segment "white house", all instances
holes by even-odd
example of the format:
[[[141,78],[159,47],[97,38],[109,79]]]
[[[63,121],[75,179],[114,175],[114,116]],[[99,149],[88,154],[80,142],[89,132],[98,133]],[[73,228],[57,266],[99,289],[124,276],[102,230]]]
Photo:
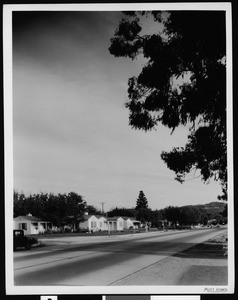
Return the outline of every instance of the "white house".
[[[107,219],[105,217],[101,216],[97,216],[98,220],[99,228],[99,230],[106,231],[104,230],[108,230],[108,228]]]
[[[124,221],[124,229],[126,229],[126,230],[130,228],[134,228],[133,224],[130,218],[128,217],[123,217]]]
[[[79,228],[82,229],[86,229],[86,230],[95,232],[98,231],[104,231],[108,230],[113,231],[121,231],[126,230],[130,228],[136,229],[140,227],[141,226],[141,222],[136,220],[135,218],[132,218],[117,216],[107,218],[101,215],[86,215],[88,214],[84,215],[84,221],[80,222],[79,224]]]
[[[142,225],[140,221],[136,220],[136,218],[132,217],[130,217],[130,221],[131,221],[133,225],[132,225],[134,229],[137,229],[141,227],[141,225]]]
[[[133,225],[133,224],[130,218],[128,217],[123,217],[124,221],[124,229],[126,230],[130,228],[134,228]]]
[[[104,216],[100,215],[84,215],[84,221],[79,223],[79,228],[84,229],[95,232],[96,231],[104,231],[108,230],[113,231],[121,231],[125,229],[124,223],[124,219],[122,217],[118,217],[106,218]]]
[[[86,229],[90,231],[92,230],[93,231],[97,231],[98,229],[98,218],[94,215],[85,215],[84,217],[84,221],[79,223],[79,228],[82,229]]]
[[[79,228],[82,229],[87,229],[87,230],[95,232],[96,231],[103,231],[108,229],[107,224],[107,219],[104,217],[100,215],[84,215],[84,221],[79,223]]]
[[[41,220],[41,219],[35,217],[30,214],[29,214],[25,216],[19,216],[15,218],[14,219],[14,224],[13,228],[16,229],[22,229],[26,235],[31,234],[36,234],[43,233],[49,228],[51,228],[51,222]]]
[[[120,231],[124,230],[124,219],[122,217],[116,216],[115,217],[107,218],[108,228],[111,231]]]
[[[137,229],[141,226],[141,222],[132,217],[123,217],[124,221],[124,229],[126,230],[131,228],[133,229]]]

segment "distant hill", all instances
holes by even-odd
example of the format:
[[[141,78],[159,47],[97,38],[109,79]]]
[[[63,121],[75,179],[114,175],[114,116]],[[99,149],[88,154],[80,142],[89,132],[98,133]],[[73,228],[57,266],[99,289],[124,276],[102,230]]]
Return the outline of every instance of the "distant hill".
[[[227,203],[219,202],[211,202],[207,204],[190,205],[182,206],[185,207],[189,207],[187,206],[192,207],[190,206],[199,208],[204,209],[209,213],[214,214],[223,212],[224,208],[226,204]]]

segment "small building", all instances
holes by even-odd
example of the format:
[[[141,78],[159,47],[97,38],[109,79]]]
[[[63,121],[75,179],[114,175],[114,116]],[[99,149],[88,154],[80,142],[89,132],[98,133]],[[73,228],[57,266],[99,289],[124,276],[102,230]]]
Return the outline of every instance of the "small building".
[[[79,224],[79,228],[81,229],[85,229],[91,231],[97,231],[99,230],[98,225],[98,218],[94,215],[84,215],[84,221],[80,222]]]
[[[141,227],[141,221],[136,220],[136,218],[132,217],[130,218],[129,218],[132,225],[134,229],[137,229]]]
[[[104,216],[100,215],[86,215],[88,214],[84,215],[84,221],[83,221],[79,223],[79,228],[82,229],[86,229],[86,230],[95,232],[98,231],[103,231],[107,230],[107,220]]]
[[[98,220],[99,228],[99,230],[104,231],[108,230],[107,219],[103,216],[97,216]]]
[[[137,220],[133,217],[123,217],[124,221],[124,228],[125,230],[130,229],[137,229],[141,227],[141,222]]]
[[[135,219],[137,218],[131,217],[123,217],[124,221],[124,228],[125,230],[132,229],[137,229],[141,227],[141,222],[137,220]]]
[[[130,218],[128,217],[123,217],[124,223],[124,228],[125,230],[129,229],[134,228],[133,225],[133,224]]]
[[[19,216],[15,218],[14,219],[14,229],[22,229],[26,235],[44,233],[49,227],[50,229],[52,225],[51,222],[45,221],[33,216],[30,214],[29,214],[25,216]]]
[[[124,229],[124,220],[123,218],[119,216],[117,216],[113,217],[107,218],[108,228],[110,231],[123,231]]]

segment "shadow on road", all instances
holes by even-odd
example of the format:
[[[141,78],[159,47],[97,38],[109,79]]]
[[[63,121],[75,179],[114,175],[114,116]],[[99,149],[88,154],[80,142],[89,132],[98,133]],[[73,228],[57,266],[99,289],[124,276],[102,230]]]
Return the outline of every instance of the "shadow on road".
[[[203,244],[199,244],[192,247],[183,251],[184,252],[174,254],[175,257],[187,258],[191,258],[210,259],[208,258],[217,259],[227,259],[227,256],[223,255],[225,254],[225,250],[223,248],[223,244],[209,243],[201,243]]]

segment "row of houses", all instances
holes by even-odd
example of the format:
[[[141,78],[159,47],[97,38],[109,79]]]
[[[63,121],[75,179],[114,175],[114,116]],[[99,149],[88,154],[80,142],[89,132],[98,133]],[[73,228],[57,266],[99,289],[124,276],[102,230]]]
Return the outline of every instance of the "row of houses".
[[[131,228],[136,229],[140,227],[142,223],[134,218],[124,217],[119,217],[121,216],[115,217],[107,218],[101,215],[85,215],[84,218],[84,222],[79,223],[79,228],[84,229],[86,229],[90,231],[103,231],[107,230],[114,231],[119,231],[126,230]]]
[[[104,216],[100,215],[89,215],[85,214],[84,217],[84,221],[78,223],[78,228],[83,230],[87,230],[92,232],[101,231],[121,231],[131,229],[129,228],[136,229],[141,227],[141,222],[134,218],[124,217],[114,217],[108,218]],[[19,216],[14,219],[14,229],[23,229],[26,234],[37,234],[45,232],[53,227],[51,222],[45,221],[35,217],[30,214],[24,216]]]

